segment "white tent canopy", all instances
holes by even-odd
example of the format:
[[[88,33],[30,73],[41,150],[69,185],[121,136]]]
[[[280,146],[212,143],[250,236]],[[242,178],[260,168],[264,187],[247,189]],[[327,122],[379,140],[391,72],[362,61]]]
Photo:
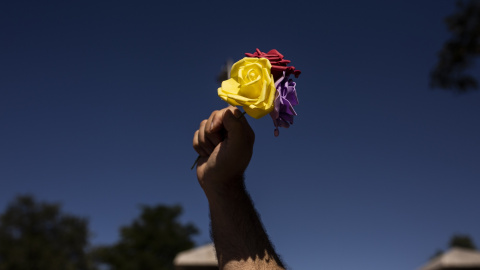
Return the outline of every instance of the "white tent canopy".
[[[174,264],[176,268],[187,267],[218,267],[218,263],[217,261],[215,249],[213,243],[212,243],[202,246],[196,248],[181,252],[176,256],[174,260]]]
[[[480,252],[478,251],[460,248],[451,248],[446,252],[433,259],[425,265],[418,270],[436,270],[454,268],[480,268]]]

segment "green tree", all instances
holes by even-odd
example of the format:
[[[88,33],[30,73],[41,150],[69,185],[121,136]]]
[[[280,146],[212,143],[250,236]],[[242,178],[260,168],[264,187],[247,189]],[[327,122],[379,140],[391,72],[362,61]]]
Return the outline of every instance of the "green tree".
[[[458,11],[452,15],[448,16],[445,20],[448,29],[452,35],[450,39],[446,41],[442,49],[438,54],[438,60],[437,64],[431,73],[431,86],[446,89],[454,90],[461,93],[469,90],[476,89],[478,84],[476,78],[464,72],[473,65],[474,58],[480,56],[480,1],[476,0],[471,0],[467,2],[461,1],[457,1]]]
[[[467,249],[476,250],[475,244],[474,243],[472,239],[467,235],[462,235],[458,234],[451,237],[449,244],[449,247],[458,247]]]
[[[467,249],[476,250],[476,247],[473,241],[469,235],[459,234],[454,234],[450,239],[448,246],[450,248],[458,247]],[[442,255],[445,252],[441,249],[437,249],[437,251],[429,258],[432,259]]]
[[[36,202],[32,196],[18,196],[13,202],[8,205],[5,211],[0,217],[0,270],[14,269],[19,270],[29,270],[44,269],[55,270],[92,269],[86,251],[89,233],[88,228],[88,222],[85,218],[81,218],[60,212],[60,205],[41,202]]]
[[[141,215],[137,218],[128,226],[121,227],[120,232],[120,238],[119,242],[111,246],[98,247],[94,252],[94,256],[97,263],[111,270],[135,270],[140,269],[147,270],[151,269],[162,270],[173,269],[173,260],[178,252],[194,247],[194,243],[190,238],[199,232],[194,225],[190,223],[184,225],[179,222],[178,219],[182,212],[182,207],[177,205],[171,207],[159,205],[154,207],[142,206],[142,210]]]

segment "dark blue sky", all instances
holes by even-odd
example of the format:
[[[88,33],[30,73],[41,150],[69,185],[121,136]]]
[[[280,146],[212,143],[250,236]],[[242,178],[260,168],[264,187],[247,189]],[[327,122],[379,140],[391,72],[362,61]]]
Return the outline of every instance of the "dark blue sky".
[[[31,193],[41,200],[62,202],[66,212],[89,217],[93,244],[112,243],[118,239],[118,227],[128,223],[139,214],[138,204],[181,204],[185,210],[181,220],[194,222],[202,232],[195,239],[198,245],[210,242],[207,202],[190,167],[196,156],[191,146],[192,137],[200,121],[226,105],[217,95],[215,78],[226,58],[239,60],[246,51],[278,49],[303,73],[296,81],[299,100],[295,125],[274,138],[271,118],[248,119],[256,133],[255,153],[246,175],[248,187],[277,250],[292,269],[417,269],[439,248],[444,248],[453,233],[469,233],[480,246],[479,184],[480,174],[480,92],[461,95],[428,88],[429,72],[437,61],[436,54],[449,36],[442,18],[456,10],[453,1],[350,1],[316,1],[296,3],[291,1],[251,2],[199,1],[195,2],[127,1],[5,1],[0,4],[0,205],[2,209],[18,194]]]

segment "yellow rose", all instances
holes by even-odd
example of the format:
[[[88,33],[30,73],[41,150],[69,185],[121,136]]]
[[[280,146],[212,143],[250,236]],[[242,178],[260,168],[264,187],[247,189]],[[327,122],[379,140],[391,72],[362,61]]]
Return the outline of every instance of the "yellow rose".
[[[271,73],[271,65],[269,60],[264,58],[254,58],[246,57],[232,65],[231,78],[222,82],[221,86],[218,90],[218,96],[231,105],[236,106],[242,106],[246,113],[252,117],[258,119],[268,114],[273,110],[276,91],[273,77]]]

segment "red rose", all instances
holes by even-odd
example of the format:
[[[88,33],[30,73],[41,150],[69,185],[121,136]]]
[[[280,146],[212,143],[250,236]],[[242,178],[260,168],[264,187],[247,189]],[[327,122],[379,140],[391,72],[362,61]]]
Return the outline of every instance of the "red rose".
[[[275,81],[282,77],[284,71],[285,73],[285,77],[288,77],[288,75],[293,74],[297,79],[301,72],[300,70],[296,70],[294,66],[286,66],[292,61],[284,59],[283,60],[284,56],[275,49],[271,50],[267,53],[262,52],[257,48],[255,53],[245,53],[246,57],[250,57],[265,58],[269,60],[272,66],[271,71]]]

